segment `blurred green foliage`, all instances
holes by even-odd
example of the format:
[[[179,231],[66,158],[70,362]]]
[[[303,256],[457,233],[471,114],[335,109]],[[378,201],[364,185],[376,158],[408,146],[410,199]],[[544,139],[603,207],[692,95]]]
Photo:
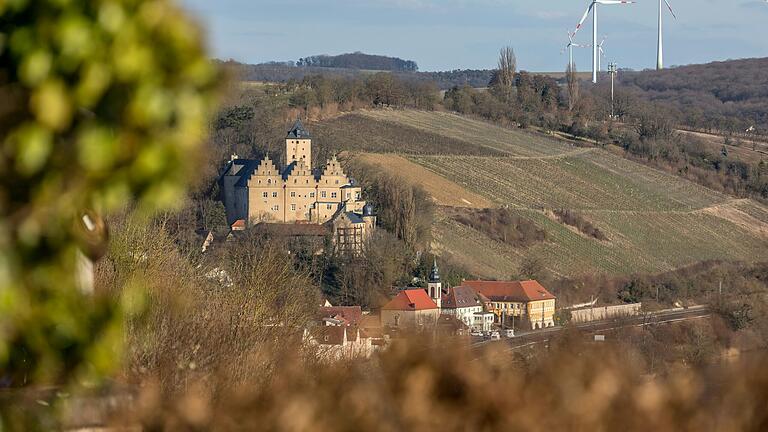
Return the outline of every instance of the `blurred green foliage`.
[[[124,295],[122,303],[109,302],[105,296],[81,294],[74,279],[78,250],[84,249],[74,228],[79,215],[88,208],[104,215],[133,201],[144,211],[171,207],[181,195],[200,154],[199,148],[215,98],[219,74],[206,55],[200,30],[169,0],[0,0],[0,376],[4,385],[47,384],[100,379],[119,365],[122,315],[136,305],[135,296]]]

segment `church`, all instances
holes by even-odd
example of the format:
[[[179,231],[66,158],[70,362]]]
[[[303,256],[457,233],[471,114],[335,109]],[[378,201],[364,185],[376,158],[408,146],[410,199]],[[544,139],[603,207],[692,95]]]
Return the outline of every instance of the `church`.
[[[285,137],[285,162],[280,170],[268,156],[260,160],[242,159],[233,154],[221,177],[222,195],[229,225],[237,224],[251,226],[262,223],[329,225],[333,230],[333,241],[339,249],[356,252],[375,229],[376,219],[372,206],[363,201],[361,187],[346,175],[335,156],[326,162],[325,166],[313,170],[312,161],[312,138],[298,119]]]

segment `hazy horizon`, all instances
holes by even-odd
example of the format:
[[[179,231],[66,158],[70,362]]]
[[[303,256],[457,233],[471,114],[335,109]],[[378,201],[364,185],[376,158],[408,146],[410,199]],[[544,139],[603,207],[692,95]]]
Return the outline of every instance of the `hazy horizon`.
[[[360,52],[392,56],[416,61],[422,71],[493,68],[500,47],[511,44],[517,52],[519,68],[536,71],[559,71],[565,68],[568,56],[560,53],[567,41],[566,32],[573,29],[588,5],[588,1],[551,0],[545,5],[509,0],[332,0],[322,2],[299,0],[225,0],[213,3],[208,0],[181,0],[183,4],[200,20],[209,33],[212,56],[249,63],[296,60],[310,55]],[[752,57],[768,57],[768,43],[761,31],[768,19],[768,4],[760,0],[738,0],[729,5],[711,0],[669,0],[677,13],[677,21],[665,10],[665,65],[669,66]],[[657,2],[652,0],[635,4],[618,6],[600,6],[600,36],[607,36],[605,64],[615,60],[620,67],[638,69],[655,67]],[[591,69],[591,49],[574,49],[578,71],[586,71]],[[591,43],[592,24],[590,17],[576,38],[579,43]]]

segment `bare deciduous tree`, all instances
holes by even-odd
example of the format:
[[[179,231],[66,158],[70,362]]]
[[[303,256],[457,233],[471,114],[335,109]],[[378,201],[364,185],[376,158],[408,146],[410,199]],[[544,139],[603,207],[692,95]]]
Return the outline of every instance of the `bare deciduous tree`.
[[[579,83],[577,77],[575,65],[569,64],[566,69],[566,74],[568,97],[568,103],[569,111],[573,111],[573,110],[578,102],[579,94]]]
[[[490,85],[495,92],[505,100],[510,100],[515,80],[516,68],[516,57],[513,48],[510,46],[505,46],[500,51],[498,62],[498,68],[491,81]]]

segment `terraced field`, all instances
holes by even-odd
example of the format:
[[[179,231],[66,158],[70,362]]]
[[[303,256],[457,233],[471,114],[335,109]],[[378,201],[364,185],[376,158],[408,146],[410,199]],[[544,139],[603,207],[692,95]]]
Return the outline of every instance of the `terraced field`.
[[[553,140],[542,140],[530,134],[520,131],[514,131],[484,122],[475,120],[449,113],[406,110],[365,110],[355,114],[377,121],[392,123],[413,128],[429,133],[474,144],[489,149],[505,153],[511,156],[535,157],[539,156],[558,155],[573,150],[569,144]]]
[[[425,151],[399,153],[413,163],[407,165],[389,162],[389,169],[397,173],[408,165],[410,174],[405,180],[423,185],[441,205],[457,205],[454,190],[468,196],[482,197],[490,205],[507,206],[519,214],[532,220],[547,232],[547,241],[519,250],[492,240],[484,235],[458,223],[439,211],[434,227],[434,247],[441,255],[453,257],[479,276],[501,278],[514,274],[524,256],[537,256],[553,272],[560,275],[574,275],[590,273],[619,274],[666,271],[706,259],[768,261],[768,207],[748,199],[737,200],[675,176],[630,161],[600,149],[575,148],[566,143],[524,132],[506,129],[451,114],[426,112],[381,110],[364,112],[356,115],[393,128],[406,127],[410,131],[421,130],[433,137],[442,137],[502,153],[498,155],[437,153]],[[552,219],[550,209],[574,209],[607,235],[608,241],[598,241]],[[449,188],[445,181],[454,182],[457,188]],[[474,206],[483,201],[473,197]]]

